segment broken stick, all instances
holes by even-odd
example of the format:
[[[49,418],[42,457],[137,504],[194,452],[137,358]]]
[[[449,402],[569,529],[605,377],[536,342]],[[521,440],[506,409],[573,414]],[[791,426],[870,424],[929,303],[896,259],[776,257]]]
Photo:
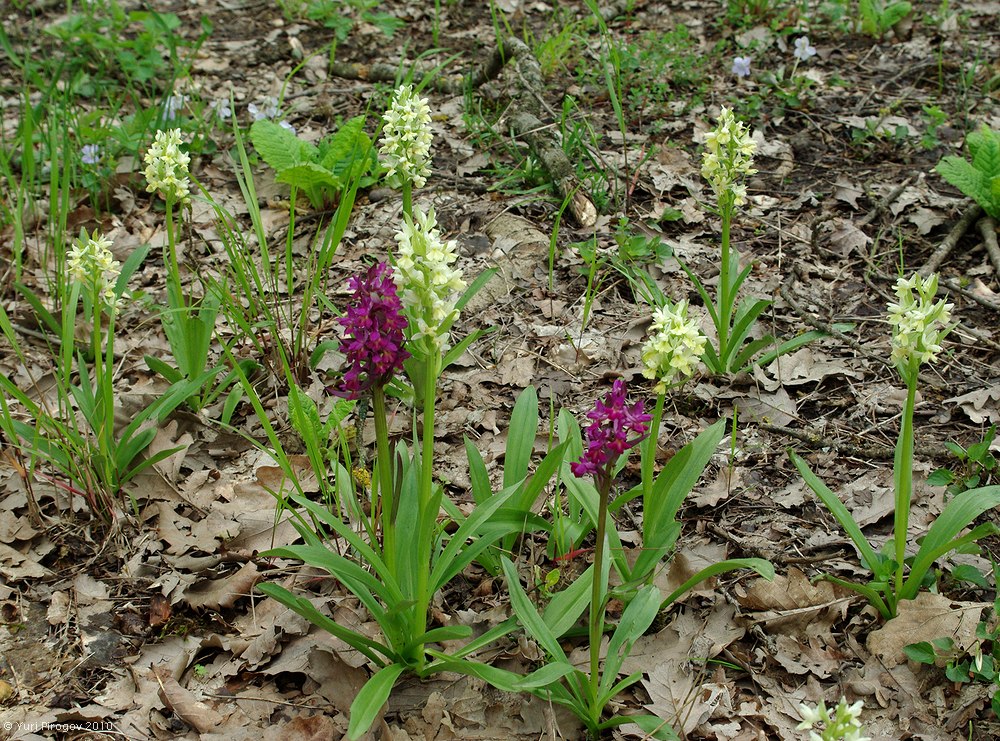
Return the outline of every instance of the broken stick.
[[[971,203],[966,209],[959,220],[939,246],[935,250],[925,264],[918,271],[921,276],[925,278],[938,271],[941,265],[955,246],[961,237],[973,224],[981,212],[981,207],[976,203]]]

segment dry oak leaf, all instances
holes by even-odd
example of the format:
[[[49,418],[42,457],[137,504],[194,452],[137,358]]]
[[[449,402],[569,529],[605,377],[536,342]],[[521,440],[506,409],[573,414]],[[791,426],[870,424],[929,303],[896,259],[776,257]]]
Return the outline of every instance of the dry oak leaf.
[[[152,669],[159,686],[158,696],[168,709],[200,733],[208,733],[214,730],[224,722],[225,718],[205,702],[199,701],[192,692],[180,686],[178,682],[172,677],[167,669]]]
[[[898,603],[896,617],[890,620],[881,628],[871,633],[867,641],[867,648],[889,668],[903,663],[906,659],[903,649],[906,645],[946,637],[952,638],[959,648],[967,649],[975,639],[975,632],[986,603],[956,602],[941,595],[928,592],[920,592],[914,600],[903,600]]]
[[[239,598],[249,595],[253,587],[261,578],[255,564],[251,562],[246,564],[234,573],[217,580],[201,580],[187,587],[183,591],[181,599],[193,608],[200,608],[219,609],[232,607]]]
[[[741,605],[746,608],[759,611],[771,610],[782,611],[799,609],[805,607],[815,607],[824,606],[837,599],[832,583],[822,581],[812,584],[803,572],[793,567],[789,569],[787,576],[779,575],[771,582],[761,579],[754,582],[745,596],[739,600]]]
[[[832,624],[838,620],[837,613],[844,614],[852,597],[838,597],[833,584],[823,581],[812,584],[806,575],[798,569],[790,568],[787,576],[778,575],[771,583],[763,579],[756,580],[742,598],[737,592],[737,600],[744,607],[764,614],[756,616],[758,620],[766,623],[769,630],[773,632],[816,635],[827,632]]]

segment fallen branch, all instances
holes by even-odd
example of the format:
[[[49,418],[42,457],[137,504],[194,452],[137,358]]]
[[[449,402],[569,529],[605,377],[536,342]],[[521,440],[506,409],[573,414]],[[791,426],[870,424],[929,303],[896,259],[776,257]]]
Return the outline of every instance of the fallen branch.
[[[991,309],[1000,313],[1000,303],[971,291],[960,285],[958,281],[948,278],[940,280],[940,285],[946,287],[950,290],[960,294],[969,299],[983,306]]]
[[[921,276],[926,278],[933,273],[937,272],[942,264],[964,233],[969,229],[979,216],[982,208],[976,203],[972,203],[966,209],[959,220],[939,246],[935,250],[927,261],[918,271]]]
[[[551,127],[541,121],[542,108],[549,109],[542,95],[544,83],[540,65],[527,45],[516,37],[508,36],[501,40],[494,52],[484,63],[464,75],[440,76],[440,65],[432,65],[333,63],[329,72],[342,78],[369,81],[394,82],[403,68],[412,68],[415,78],[427,78],[429,87],[441,92],[458,94],[470,89],[476,89],[499,76],[505,67],[512,67],[517,91],[511,98],[507,119],[515,137],[526,142],[536,157],[544,166],[561,198],[568,203],[569,211],[580,226],[591,228],[596,222],[599,213],[584,189]],[[611,17],[621,13],[616,10]]]
[[[526,142],[547,171],[563,201],[568,201],[568,208],[579,225],[585,227],[595,225],[598,216],[596,208],[575,176],[574,169],[562,148],[559,138],[553,134],[551,127],[544,125],[540,119],[545,104],[542,95],[543,77],[539,63],[527,45],[515,37],[508,37],[502,40],[502,53],[507,65],[511,65],[521,94],[511,96],[511,104],[507,118],[512,131],[516,137]],[[490,64],[484,68],[484,74],[495,66]]]
[[[841,455],[869,460],[882,460],[889,461],[894,460],[895,448],[881,445],[861,446],[843,442],[822,436],[811,431],[795,429],[770,423],[760,423],[759,427],[773,433],[788,436],[805,443],[814,448],[828,448],[836,451]],[[915,451],[919,457],[940,462],[949,462],[954,460],[954,455],[943,446],[936,446]]]
[[[907,177],[902,183],[895,188],[881,200],[863,217],[857,222],[857,226],[862,226],[869,223],[888,210],[892,203],[904,192],[910,181]]]
[[[1000,245],[998,245],[997,232],[997,223],[991,216],[987,216],[977,221],[977,228],[984,241],[984,244],[997,276],[1000,277]]]

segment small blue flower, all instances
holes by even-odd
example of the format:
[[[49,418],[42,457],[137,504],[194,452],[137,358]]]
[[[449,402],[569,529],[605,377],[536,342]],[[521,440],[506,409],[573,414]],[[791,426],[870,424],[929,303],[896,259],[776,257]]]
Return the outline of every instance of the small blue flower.
[[[795,40],[795,48],[793,54],[799,61],[804,62],[817,54],[817,50],[812,46],[810,44],[808,36],[803,36]]]
[[[189,97],[181,94],[167,96],[164,102],[164,120],[170,121],[176,118],[183,107],[187,104]]]
[[[248,104],[247,109],[255,121],[272,119],[278,116],[279,110],[277,97],[265,97],[260,108],[254,103]]]
[[[232,116],[229,100],[223,98],[212,101],[209,105],[210,110],[212,110],[217,118],[221,120],[226,120]]]
[[[94,165],[98,164],[101,158],[101,149],[99,145],[95,144],[85,144],[81,149],[81,161],[87,165]]]
[[[736,56],[733,60],[731,73],[741,78],[749,77],[751,73],[750,71],[751,57],[747,56],[746,57]]]

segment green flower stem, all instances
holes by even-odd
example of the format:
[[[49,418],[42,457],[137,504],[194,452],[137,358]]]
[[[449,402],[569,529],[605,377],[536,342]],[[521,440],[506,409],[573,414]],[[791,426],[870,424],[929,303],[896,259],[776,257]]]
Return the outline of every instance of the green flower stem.
[[[894,598],[891,608],[895,614],[895,596],[901,592],[904,579],[905,550],[908,534],[908,523],[912,493],[912,465],[914,446],[914,437],[913,420],[919,368],[919,363],[913,363],[904,375],[907,385],[907,395],[903,413],[899,440],[897,444],[894,465],[895,492],[894,540],[896,565]]]
[[[102,348],[101,332],[102,304],[100,290],[92,273],[87,280],[88,296],[84,299],[85,313],[89,307],[89,319],[92,325],[91,334],[91,351],[94,362],[93,385],[85,393],[93,395],[95,402],[93,417],[87,420],[96,439],[97,447],[101,457],[101,480],[107,486],[113,486],[113,468],[111,456],[113,441],[114,418],[112,390],[110,379],[105,377],[113,366],[113,353],[106,358]],[[84,379],[81,372],[81,386]]]
[[[732,193],[724,193],[720,200],[720,212],[722,225],[721,240],[721,260],[717,311],[718,319],[717,331],[719,338],[718,358],[723,365],[723,371],[728,371],[728,354],[729,334],[733,304],[735,296],[731,295],[730,254],[731,250],[730,239],[731,222],[734,208]]]
[[[391,576],[395,579],[397,575],[396,564],[394,485],[392,478],[392,462],[389,444],[384,387],[377,383],[373,388],[372,399],[376,436],[376,446],[377,486],[373,488],[373,512],[380,512],[380,519],[383,541],[383,558]]]
[[[106,351],[102,353],[101,331],[102,301],[96,284],[92,293],[92,312],[94,324],[93,338],[94,344],[95,376],[96,393],[101,400],[98,410],[103,413],[102,428],[99,432],[101,439],[101,452],[105,459],[106,475],[105,481],[110,484],[113,480],[109,475],[115,472],[113,463],[114,439],[114,412],[113,379],[114,360],[113,351],[114,312],[110,311]],[[117,479],[113,483],[117,489]]]
[[[666,395],[666,390],[658,395],[650,424],[648,437],[642,442],[641,453],[641,477],[643,496],[644,511],[649,511],[649,504],[652,494],[654,479],[653,473],[658,447],[658,439]]]
[[[412,208],[412,182],[406,178],[402,184],[403,214],[412,220],[413,215]]]
[[[434,527],[438,513],[433,506],[433,470],[434,456],[433,452],[437,377],[440,371],[440,355],[431,352],[424,365],[424,375],[421,464],[418,515],[418,541],[417,578],[414,637],[422,636],[426,631],[427,612],[432,595],[428,594]],[[419,673],[424,663],[423,644],[417,647],[416,668]]]
[[[606,527],[610,489],[612,477],[613,460],[604,471],[600,478],[599,504],[598,519],[596,525],[596,537],[594,563],[594,572],[589,617],[590,673],[590,698],[594,705],[590,710],[598,716],[592,718],[595,725],[599,722],[601,709],[598,705],[600,682],[600,651],[604,628],[604,616],[605,608],[604,599],[606,588],[603,563],[605,559],[606,541]]]
[[[168,254],[167,258],[168,280],[168,301],[170,308],[175,310],[183,307],[183,298],[179,267],[176,252],[176,238],[173,219],[173,211],[174,199],[167,195],[165,213],[165,226],[167,234],[167,244]]]

